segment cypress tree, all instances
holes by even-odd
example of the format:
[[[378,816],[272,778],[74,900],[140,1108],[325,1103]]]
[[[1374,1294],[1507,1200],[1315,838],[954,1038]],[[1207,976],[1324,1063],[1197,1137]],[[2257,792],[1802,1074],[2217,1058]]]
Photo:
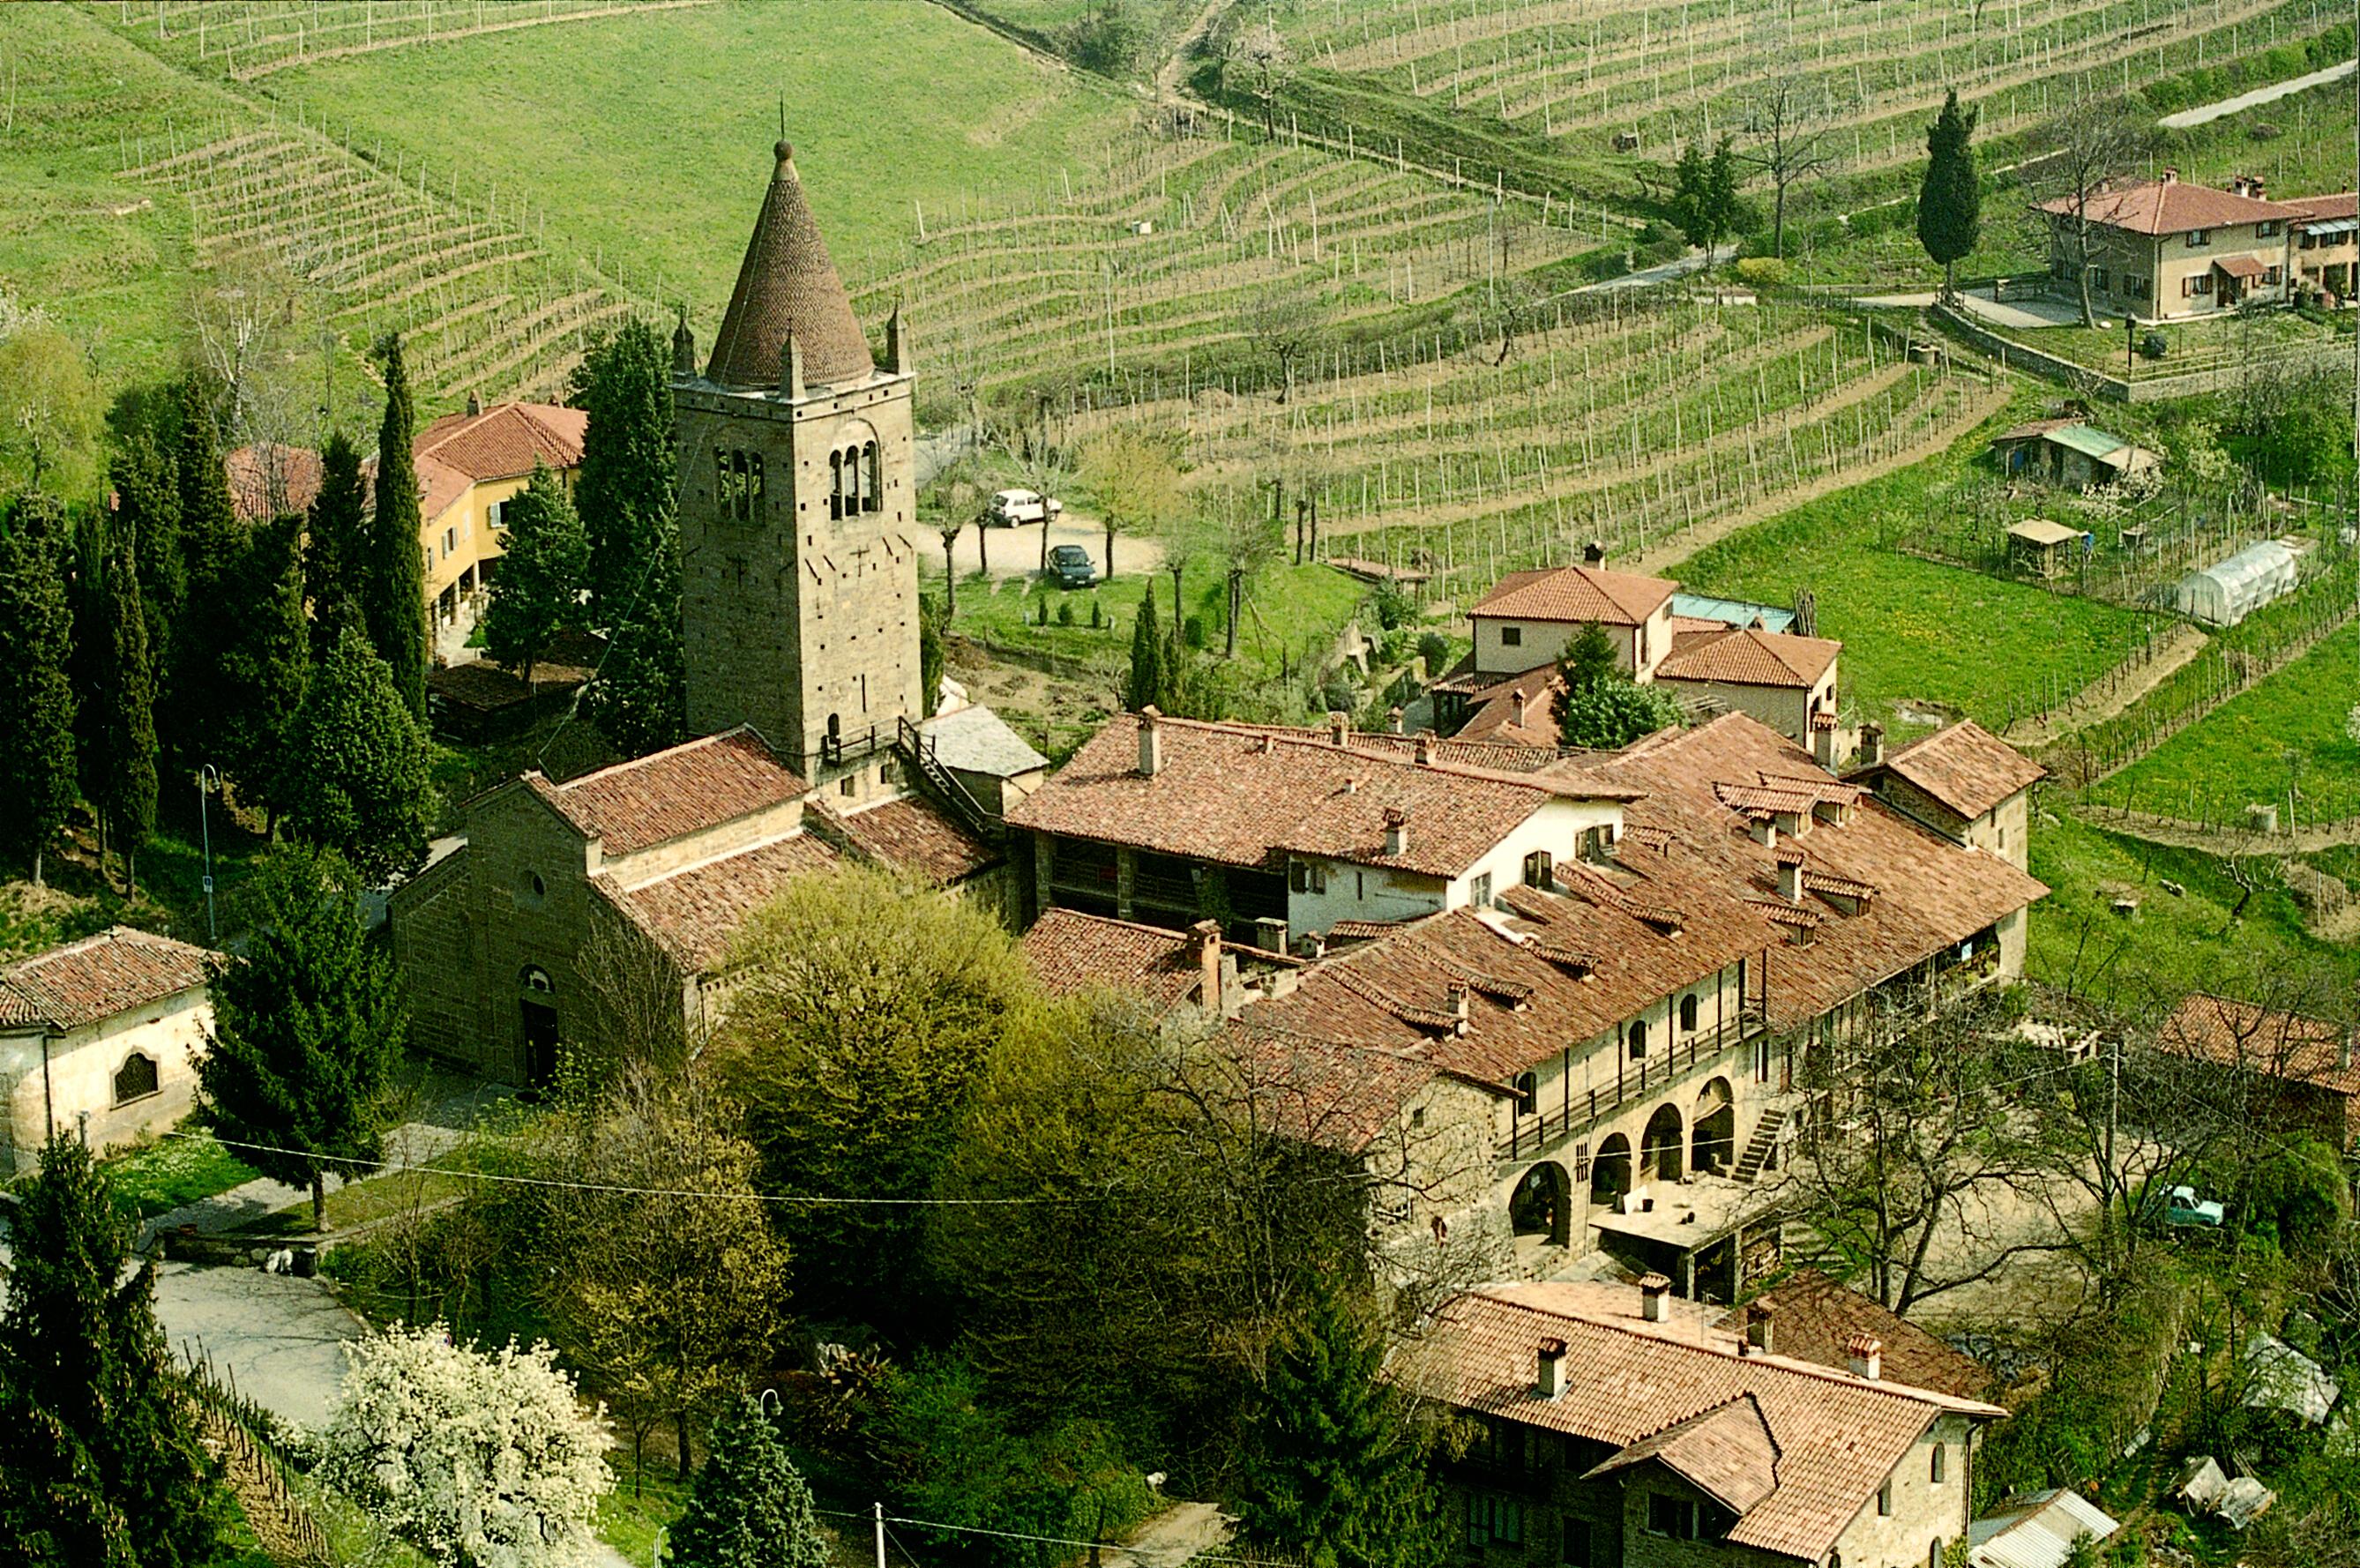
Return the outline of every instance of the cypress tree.
[[[1709,216],[1706,267],[1709,271],[1713,262],[1710,247],[1737,231],[1742,216],[1739,173],[1732,136],[1722,136],[1708,164],[1706,195]]]
[[[422,718],[425,712],[425,676],[429,662],[420,496],[413,457],[414,416],[399,332],[388,334],[381,343],[387,399],[379,434],[374,510],[369,538],[364,605],[368,637],[389,670],[396,693],[413,716]]]
[[[311,605],[311,634],[314,657],[322,657],[333,647],[344,624],[366,626],[362,607],[366,595],[362,569],[367,559],[367,493],[358,450],[340,430],[331,435],[323,450],[322,485],[309,511],[302,570],[305,590]]]
[[[631,611],[646,557],[663,546],[674,506],[676,468],[667,346],[647,322],[634,321],[590,350],[573,377],[570,399],[587,413],[582,461],[576,474],[574,500],[587,536],[590,624],[611,632]]]
[[[68,592],[72,620],[70,671],[76,702],[77,777],[82,797],[94,804],[102,798],[106,759],[104,733],[107,705],[103,697],[109,685],[114,644],[107,619],[105,579],[113,533],[125,526],[118,519],[111,528],[104,511],[87,513],[74,528],[72,542],[72,576]]]
[[[712,1428],[706,1463],[697,1475],[684,1511],[669,1534],[672,1560],[678,1568],[823,1568],[831,1559],[815,1515],[810,1490],[755,1400],[741,1394],[727,1408]]]
[[[136,431],[110,462],[110,478],[117,498],[115,525],[131,539],[139,572],[151,650],[169,650],[184,596],[185,571],[182,553],[180,488],[175,448],[168,452],[148,430]]]
[[[154,720],[155,685],[137,569],[130,539],[118,533],[103,573],[104,606],[99,623],[108,642],[98,698],[101,706],[99,789],[95,801],[103,829],[124,857],[127,887],[136,893],[136,855],[153,831],[158,793],[158,746]]]
[[[1979,235],[1980,192],[1971,140],[1980,112],[1961,107],[1956,91],[1951,91],[1928,136],[1928,161],[1918,201],[1916,229],[1928,257],[1944,267],[1944,298],[1956,298],[1955,266],[1974,250]]]
[[[30,863],[34,884],[42,883],[42,853],[61,826],[77,795],[75,741],[76,702],[71,674],[73,619],[68,593],[66,523],[63,509],[54,498],[38,490],[21,496],[0,531],[0,797],[8,806],[0,815],[0,852],[17,864]]]
[[[434,802],[425,729],[395,691],[390,671],[357,627],[347,626],[329,655],[311,670],[272,797],[291,834],[335,852],[374,885],[423,865]]]
[[[581,520],[555,475],[537,462],[527,487],[504,505],[499,570],[491,583],[482,629],[485,646],[491,658],[515,670],[530,684],[533,666],[560,630],[580,617],[580,587],[587,567],[588,547]]]
[[[1166,642],[1159,627],[1155,596],[1152,590],[1142,595],[1134,628],[1131,657],[1123,693],[1124,707],[1135,713],[1152,704],[1161,709],[1166,697],[1164,662],[1168,655]]]
[[[310,660],[300,566],[301,517],[290,514],[255,528],[246,539],[230,584],[238,614],[232,635],[220,655],[220,683],[227,699],[215,748],[225,768],[238,779],[244,800],[269,805],[302,697]]]
[[[0,1316],[0,1560],[34,1568],[198,1568],[215,1560],[220,1467],[201,1447],[191,1405],[153,1313],[153,1265],[144,1264],[126,1280],[130,1228],[113,1205],[104,1176],[78,1140],[60,1137],[44,1146],[38,1174],[20,1187],[11,1230],[12,1269],[5,1316]]]
[[[678,743],[685,736],[685,675],[681,627],[681,585],[677,532],[667,517],[640,563],[640,579],[617,623],[609,629],[609,646],[598,672],[585,693],[585,703],[594,722],[615,746],[628,756],[641,756]]]
[[[225,758],[224,748],[242,696],[225,670],[230,649],[239,635],[246,608],[237,601],[237,581],[248,531],[237,517],[212,416],[200,385],[193,376],[184,385],[181,429],[176,454],[180,527],[180,604],[168,618],[169,641],[148,640],[164,720],[162,742],[176,772]]]
[[[247,884],[254,918],[243,956],[216,961],[210,975],[214,1022],[197,1068],[202,1118],[223,1138],[268,1147],[244,1151],[257,1169],[276,1180],[311,1190],[314,1229],[324,1228],[324,1176],[339,1160],[373,1160],[380,1158],[388,1116],[386,1098],[408,1029],[388,965],[360,923],[355,883],[340,860],[311,849],[290,847],[275,852]]]

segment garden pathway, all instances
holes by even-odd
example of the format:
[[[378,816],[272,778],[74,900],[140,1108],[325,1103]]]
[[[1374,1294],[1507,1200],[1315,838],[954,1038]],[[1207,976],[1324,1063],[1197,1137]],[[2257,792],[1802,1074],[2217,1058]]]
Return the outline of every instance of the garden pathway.
[[[2073,808],[2073,814],[2085,822],[2120,834],[2167,846],[2196,850],[2219,856],[2257,854],[2313,854],[2330,848],[2360,844],[2360,819],[2344,819],[2267,833],[2239,825],[2198,822],[2097,804],[2087,804]]]
[[[2346,60],[2297,78],[2255,89],[2233,97],[2162,116],[2157,124],[2169,130],[2188,128],[2346,77],[2355,71],[2355,61]]]
[[[2004,737],[2016,745],[2043,745],[2120,714],[2200,654],[2209,640],[2200,628],[2182,622],[2167,634],[2162,648],[2132,676],[2092,697],[2098,682],[2073,698],[2061,709],[2046,718],[2021,720],[2006,731]]]

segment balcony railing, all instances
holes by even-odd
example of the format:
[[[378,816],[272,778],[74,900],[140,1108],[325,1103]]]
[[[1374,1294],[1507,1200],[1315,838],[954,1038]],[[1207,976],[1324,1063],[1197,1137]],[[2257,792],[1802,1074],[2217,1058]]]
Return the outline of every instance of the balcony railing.
[[[1766,1031],[1766,1019],[1750,1005],[1717,1027],[1695,1032],[1661,1051],[1653,1051],[1633,1062],[1621,1045],[1614,1046],[1615,1072],[1613,1083],[1574,1094],[1569,1105],[1561,1105],[1556,1111],[1517,1116],[1512,1133],[1496,1144],[1499,1160],[1512,1161],[1538,1154],[1561,1138],[1615,1112],[1625,1104],[1658,1093],[1677,1080],[1729,1051],[1753,1042]]]

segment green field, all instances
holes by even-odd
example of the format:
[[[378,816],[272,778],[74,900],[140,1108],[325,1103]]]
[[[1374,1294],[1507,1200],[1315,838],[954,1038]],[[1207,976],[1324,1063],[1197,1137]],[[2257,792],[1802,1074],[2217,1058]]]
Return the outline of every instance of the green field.
[[[209,1136],[164,1138],[104,1161],[104,1169],[117,1207],[142,1220],[227,1191],[255,1179],[257,1173]]]
[[[2345,732],[2349,715],[2360,699],[2360,627],[2348,626],[2292,663],[2228,701],[2200,722],[2172,736],[2106,785],[2107,800],[2137,799],[2143,809],[2180,816],[2209,810],[2214,819],[2237,813],[2246,802],[2277,802],[2284,819],[2291,786],[2301,820],[2360,817],[2360,746]]]
[[[919,202],[938,222],[980,195],[998,204],[1044,194],[1068,169],[1078,180],[1091,166],[1096,144],[1130,115],[1122,100],[923,0],[876,0],[852,6],[814,0],[768,0],[476,37],[287,69],[263,80],[268,93],[349,127],[353,142],[427,168],[437,187],[458,176],[462,196],[527,200],[534,235],[616,269],[635,292],[684,301],[706,338],[727,300],[771,163],[781,98],[800,170],[838,267],[852,278],[898,262]]]

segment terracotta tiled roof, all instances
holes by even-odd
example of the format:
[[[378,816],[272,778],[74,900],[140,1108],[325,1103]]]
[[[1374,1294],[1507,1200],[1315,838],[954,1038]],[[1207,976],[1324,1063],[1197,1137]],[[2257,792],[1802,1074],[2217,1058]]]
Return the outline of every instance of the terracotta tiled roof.
[[[1882,1374],[1892,1381],[1972,1399],[1986,1398],[1994,1381],[1991,1371],[1918,1326],[1813,1269],[1795,1273],[1745,1307],[1734,1308],[1718,1321],[1718,1328],[1741,1334],[1754,1309],[1766,1305],[1771,1311],[1773,1348],[1782,1356],[1842,1369],[1848,1366],[1845,1344],[1853,1335],[1865,1333],[1882,1344]]]
[[[2260,200],[2177,180],[2147,181],[2095,195],[2086,204],[2090,221],[2120,230],[2151,235],[2274,221],[2289,222],[2305,215],[2302,206]],[[2066,196],[2036,204],[2036,211],[2068,216],[2076,210],[2073,197]]]
[[[619,856],[720,824],[805,794],[809,787],[780,760],[757,733],[742,726],[717,735],[703,737],[555,786],[538,773],[526,773],[524,782],[586,835],[601,837],[606,855]]]
[[[322,488],[322,463],[318,452],[273,442],[264,442],[235,449],[225,455],[224,463],[235,510],[240,518],[255,522],[277,514],[306,512]]]
[[[1563,685],[1553,665],[1546,665],[1507,678],[1471,695],[1472,712],[1454,738],[1462,743],[1476,742],[1505,743],[1536,750],[1556,748],[1560,738],[1554,715],[1554,701]],[[1517,720],[1517,696],[1524,698],[1523,722]]]
[[[1044,988],[1058,996],[1108,988],[1145,998],[1158,1013],[1196,996],[1201,981],[1200,965],[1193,955],[1194,939],[1186,934],[1052,907],[1022,937],[1019,945]]]
[[[1458,877],[1546,803],[1557,791],[1527,779],[1443,766],[1419,766],[1397,746],[1333,745],[1324,733],[1160,719],[1162,762],[1153,778],[1138,771],[1140,718],[1122,714],[1100,730],[1063,768],[1008,813],[1011,826],[1243,866],[1263,867],[1284,850],[1438,877]],[[1388,810],[1407,812],[1410,840],[1403,855],[1386,855],[1384,816]]]
[[[694,864],[661,877],[627,887],[609,871],[592,877],[593,885],[691,975],[707,973],[724,962],[733,935],[748,918],[770,901],[792,877],[834,867],[841,859],[836,850],[814,834],[800,832],[740,852]]]
[[[2316,195],[2286,198],[2281,204],[2300,210],[2306,220],[2321,221],[2360,217],[2360,192],[2344,191]]]
[[[777,162],[728,306],[715,341],[706,378],[735,388],[776,387],[780,383],[781,353],[790,332],[800,345],[804,376],[812,384],[840,387],[867,379],[875,370],[869,348],[800,184],[789,145],[781,141],[774,149]]]
[[[412,452],[421,460],[430,459],[475,482],[528,476],[537,463],[556,472],[574,468],[582,462],[587,419],[586,411],[556,405],[512,402],[497,404],[475,414],[453,414],[435,420],[415,437]]]
[[[2158,1033],[2158,1045],[2171,1051],[2315,1085],[2341,1094],[2360,1094],[2360,1067],[2354,1066],[2349,1052],[2350,1033],[2344,1026],[2304,1014],[2262,1008],[2252,1004],[2205,993],[2193,993],[2185,997]]]
[[[1881,766],[1968,820],[1976,818],[2046,775],[2046,770],[1970,719],[1946,728],[1893,752]]]
[[[1469,611],[1470,616],[1635,626],[1646,620],[1671,597],[1677,585],[1669,581],[1583,565],[1507,573]]]
[[[420,495],[421,520],[429,524],[440,517],[464,497],[475,482],[466,474],[432,456],[424,456],[414,460]],[[366,467],[373,484],[375,470],[373,459]]]
[[[71,1030],[205,985],[207,962],[215,956],[204,948],[119,925],[99,934],[25,958],[0,969],[0,1028]]]
[[[1738,1337],[1682,1312],[1661,1323],[1642,1321],[1639,1291],[1625,1285],[1557,1284],[1484,1287],[1445,1307],[1425,1339],[1401,1351],[1391,1372],[1397,1379],[1458,1409],[1609,1444],[1620,1452],[1652,1441],[1650,1457],[1667,1452],[1729,1491],[1737,1519],[1724,1537],[1732,1545],[1820,1561],[1933,1421],[1948,1413],[1989,1420],[2005,1414],[1996,1407],[1888,1380],[1871,1380],[1784,1356],[1740,1355]],[[1543,1397],[1535,1384],[1536,1350],[1542,1338],[1561,1339],[1575,1374],[1558,1398]],[[1762,1435],[1749,1434],[1748,1421],[1758,1413]]]
[[[1294,1035],[1261,1025],[1248,1017],[1233,1022],[1223,1036],[1239,1067],[1242,1091],[1253,1096],[1259,1124],[1279,1135],[1349,1155],[1360,1155],[1398,1118],[1407,1099],[1442,1074],[1435,1065],[1409,1054]]]
[[[1585,1479],[1604,1475],[1650,1461],[1659,1463],[1736,1515],[1743,1516],[1777,1489],[1780,1450],[1754,1395],[1748,1392],[1627,1446],[1587,1473]]]
[[[1799,842],[1814,872],[1886,891],[1855,914],[1807,901],[1802,910],[1822,917],[1806,945],[1779,944],[1769,963],[1769,1009],[1774,1027],[1793,1028],[1961,942],[2046,894],[2047,887],[2001,857],[1960,845],[1905,818],[1872,796],[1861,796],[1843,822],[1813,824]],[[1747,714],[1731,713],[1705,725],[1635,747],[1600,769],[1605,776],[1643,786],[1647,796],[1628,810],[1628,822],[1666,832],[1674,847],[1663,855],[1625,854],[1624,863],[1647,867],[1678,862],[1728,900],[1775,899],[1778,881],[1774,851],[1753,839],[1743,809],[1724,802],[1722,794],[1796,790],[1816,770],[1806,751]],[[1755,909],[1756,918],[1788,920],[1771,909]]]
[[[1656,679],[1809,689],[1817,685],[1835,661],[1841,647],[1841,642],[1743,627],[1675,637],[1673,650],[1655,670]]]
[[[810,809],[859,854],[904,874],[944,887],[950,886],[1000,860],[996,850],[925,799],[905,796],[841,816],[822,803]]]

